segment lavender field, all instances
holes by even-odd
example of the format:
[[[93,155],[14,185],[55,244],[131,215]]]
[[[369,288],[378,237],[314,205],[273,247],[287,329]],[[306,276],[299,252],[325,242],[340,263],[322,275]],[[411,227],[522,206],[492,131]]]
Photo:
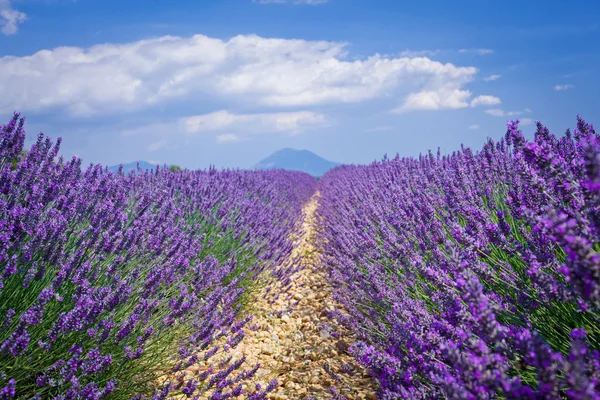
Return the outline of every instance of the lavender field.
[[[169,376],[218,351],[212,342],[224,336],[227,346],[234,347],[244,337],[245,318],[237,319],[255,277],[263,271],[273,271],[291,251],[290,233],[298,227],[301,207],[313,193],[316,181],[304,173],[282,172],[223,171],[173,172],[164,169],[125,176],[104,171],[100,166],[82,168],[78,159],[56,159],[60,144],[40,135],[34,145],[24,153],[24,120],[17,115],[1,129],[0,271],[0,364],[1,398],[52,398],[77,399],[124,398],[166,398],[175,392],[193,395],[204,385],[216,393],[239,393],[229,372],[190,379],[183,387],[167,382],[159,387],[156,383],[162,375]]]
[[[417,159],[397,158],[366,166],[349,166],[335,169],[323,179],[320,217],[323,224],[323,261],[336,284],[336,297],[349,313],[338,315],[360,339],[349,349],[359,363],[367,368],[379,383],[381,399],[423,398],[600,399],[600,313],[600,262],[599,247],[600,221],[600,142],[593,126],[578,118],[576,129],[557,138],[539,123],[533,142],[525,139],[516,122],[509,124],[505,139],[495,143],[491,141],[478,151],[467,148],[444,157],[430,153]]]
[[[345,165],[334,168],[318,181],[306,173],[285,171],[203,170],[152,170],[114,174],[98,164],[85,168],[79,159],[59,156],[61,142],[42,135],[26,149],[24,120],[17,113],[0,131],[0,399],[242,399],[600,399],[600,135],[580,117],[574,130],[556,136],[539,123],[533,139],[528,141],[516,122],[509,123],[504,139],[488,142],[480,149],[463,148],[449,155],[428,153],[417,158],[387,158],[369,165]]]

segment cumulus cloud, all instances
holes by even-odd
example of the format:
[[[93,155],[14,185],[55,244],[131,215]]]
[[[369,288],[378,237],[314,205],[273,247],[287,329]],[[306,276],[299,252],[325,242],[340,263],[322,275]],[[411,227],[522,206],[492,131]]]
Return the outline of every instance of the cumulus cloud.
[[[489,105],[487,106],[502,104],[501,100],[497,97],[488,95],[483,95],[475,98],[470,103],[471,107],[476,107],[480,105]]]
[[[554,90],[559,91],[568,90],[574,88],[574,85],[570,84],[558,84],[554,86]]]
[[[293,136],[310,129],[328,126],[329,122],[323,114],[310,111],[284,112],[243,114],[231,112],[226,110],[221,110],[215,112],[184,117],[165,122],[150,124],[132,129],[122,131],[121,134],[125,136],[140,135],[150,135],[161,136],[177,134],[197,135],[202,134],[213,134],[220,143],[239,141],[241,138],[265,134],[277,134]],[[167,142],[164,138],[149,145],[148,150],[152,151],[157,150],[165,146]]]
[[[477,124],[473,124],[469,126],[468,129],[471,130],[476,130],[480,129],[480,126]]]
[[[393,110],[393,112],[398,113],[417,110],[426,110],[455,109],[464,108],[469,106],[468,100],[472,94],[470,91],[460,89],[454,85],[446,85],[448,86],[435,90],[426,90],[419,92],[409,94],[406,98],[403,105]]]
[[[27,19],[26,14],[13,8],[10,0],[0,0],[0,29],[4,35],[12,35],[17,33],[18,27],[23,22]]]
[[[7,56],[0,58],[0,85],[3,89],[0,105],[3,109],[33,110],[64,109],[72,115],[83,116],[131,111],[175,100],[212,97],[230,99],[257,107],[291,107],[363,102],[382,96],[402,99],[397,111],[452,109],[469,107],[472,94],[466,87],[478,72],[477,68],[437,62],[425,57],[389,57],[376,54],[359,60],[349,59],[345,43],[334,42],[263,38],[255,35],[241,35],[225,40],[196,35],[191,37],[167,36],[123,44],[101,44],[89,48],[60,47],[21,57]]]
[[[185,131],[189,133],[196,133],[213,132],[225,130],[232,131],[243,131],[247,133],[279,133],[298,134],[307,128],[325,125],[326,119],[323,114],[307,111],[291,112],[269,113],[245,114],[235,114],[224,110],[216,112],[184,118],[183,121],[185,127]]]
[[[499,79],[500,77],[501,79],[501,75],[497,74],[493,74],[488,76],[482,79],[487,82],[490,81],[494,81]]]

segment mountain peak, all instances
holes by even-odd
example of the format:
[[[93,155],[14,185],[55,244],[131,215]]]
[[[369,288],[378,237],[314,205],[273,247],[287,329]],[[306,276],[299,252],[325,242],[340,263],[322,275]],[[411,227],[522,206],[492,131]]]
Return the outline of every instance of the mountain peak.
[[[295,170],[305,172],[316,177],[320,177],[330,169],[340,164],[335,162],[329,161],[306,149],[299,150],[291,148],[284,148],[275,152],[255,165],[254,169],[278,169]]]

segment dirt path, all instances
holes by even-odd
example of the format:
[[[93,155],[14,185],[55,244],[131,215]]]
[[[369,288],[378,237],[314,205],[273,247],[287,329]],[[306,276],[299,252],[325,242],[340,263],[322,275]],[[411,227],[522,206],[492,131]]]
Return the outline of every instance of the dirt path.
[[[332,399],[332,390],[342,394],[346,399],[376,399],[375,390],[372,381],[345,351],[351,341],[347,338],[336,339],[336,332],[345,333],[344,329],[334,323],[323,313],[334,308],[331,298],[331,289],[319,265],[315,245],[315,211],[318,205],[318,192],[305,207],[303,228],[291,258],[299,270],[291,276],[291,283],[281,295],[273,297],[272,293],[280,293],[280,283],[267,282],[255,298],[251,310],[253,318],[245,330],[246,336],[236,348],[213,357],[210,361],[213,365],[230,356],[233,361],[245,356],[246,360],[242,368],[249,368],[260,363],[255,378],[243,383],[244,389],[253,389],[253,384],[260,383],[264,389],[272,379],[277,379],[279,387],[267,397],[273,399]],[[199,370],[209,367],[200,365]]]

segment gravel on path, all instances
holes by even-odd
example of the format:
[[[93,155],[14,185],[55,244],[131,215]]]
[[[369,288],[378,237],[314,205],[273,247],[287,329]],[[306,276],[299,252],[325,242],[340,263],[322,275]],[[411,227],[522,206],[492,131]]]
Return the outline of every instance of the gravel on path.
[[[245,337],[234,349],[217,354],[206,362],[194,365],[186,370],[186,379],[217,364],[223,360],[234,362],[246,356],[242,369],[251,369],[257,364],[261,364],[253,378],[241,383],[245,393],[254,392],[256,382],[264,389],[274,378],[278,381],[278,387],[266,397],[272,399],[328,399],[335,398],[353,400],[376,399],[376,388],[373,380],[354,360],[346,351],[352,341],[345,329],[327,316],[327,312],[339,307],[332,299],[332,289],[319,262],[319,258],[315,244],[316,228],[315,210],[318,206],[318,192],[304,208],[303,225],[290,259],[297,267],[297,271],[291,275],[286,287],[281,288],[281,281],[270,277],[263,280],[261,288],[254,296],[250,304],[252,319],[245,328]]]

